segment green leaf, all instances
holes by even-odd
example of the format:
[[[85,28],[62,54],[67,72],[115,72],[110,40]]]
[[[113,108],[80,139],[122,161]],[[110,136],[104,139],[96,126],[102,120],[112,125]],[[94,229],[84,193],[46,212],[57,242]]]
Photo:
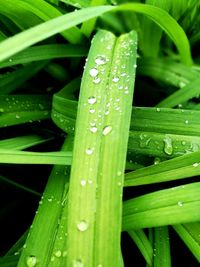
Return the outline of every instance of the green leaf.
[[[200,262],[200,223],[198,222],[196,223],[189,223],[181,225],[182,224],[174,225],[173,226],[174,230],[176,231],[179,236],[190,250],[199,262]]]
[[[195,152],[162,162],[158,164],[139,169],[133,172],[130,172],[125,175],[125,186],[134,186],[148,184],[156,183],[175,180],[179,179],[188,178],[194,176],[196,176],[200,174],[200,163],[199,161],[200,151],[196,152]]]
[[[4,60],[10,57],[16,53],[26,48],[55,34],[63,31],[90,19],[94,18],[101,15],[106,12],[111,11],[118,11],[131,10],[138,13],[147,15],[151,19],[159,25],[169,36],[175,43],[180,54],[182,62],[191,66],[192,62],[189,44],[188,40],[183,30],[174,19],[163,10],[149,5],[137,4],[125,4],[120,6],[115,7],[111,6],[106,6],[90,7],[55,18],[40,25],[34,27],[16,35],[4,41],[0,45],[0,61]]]
[[[200,200],[200,182],[189,184],[182,186],[175,187],[168,189],[158,191],[141,196],[124,202],[123,211],[123,230],[144,228],[151,227],[163,226],[167,225],[191,222],[196,222],[200,220],[200,212],[199,208]]]

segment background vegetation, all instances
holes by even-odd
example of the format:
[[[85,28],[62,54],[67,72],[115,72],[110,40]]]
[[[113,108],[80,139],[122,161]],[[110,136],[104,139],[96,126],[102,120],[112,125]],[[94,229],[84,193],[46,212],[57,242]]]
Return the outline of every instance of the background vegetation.
[[[199,180],[200,168],[200,105],[199,101],[200,87],[199,45],[200,39],[199,0],[156,0],[137,1],[73,0],[6,0],[0,4],[0,66],[1,70],[0,83],[0,173],[1,195],[0,210],[1,248],[0,266],[4,267],[65,266],[69,267],[166,266],[199,266],[200,258],[200,184]]]

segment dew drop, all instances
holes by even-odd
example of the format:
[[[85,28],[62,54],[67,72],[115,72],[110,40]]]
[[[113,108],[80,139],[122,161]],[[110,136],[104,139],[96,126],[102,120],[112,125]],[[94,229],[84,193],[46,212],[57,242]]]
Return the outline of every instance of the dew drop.
[[[87,148],[85,152],[86,152],[87,155],[92,155],[94,150],[93,148]]]
[[[187,120],[185,120],[185,124],[188,124],[190,122]]]
[[[21,118],[20,117],[17,113],[15,117],[17,118],[15,119],[17,119]]]
[[[86,231],[88,228],[88,223],[85,221],[84,220],[80,221],[77,225],[77,229],[82,232]]]
[[[83,264],[81,260],[77,260],[73,261],[73,267],[83,267]]]
[[[80,183],[83,188],[86,184],[86,180],[82,179],[80,182]]]
[[[164,141],[164,152],[168,155],[172,155],[173,151],[172,141],[170,137],[166,136],[163,141]]]
[[[89,112],[92,114],[95,113],[95,109],[90,108]]]
[[[179,207],[183,207],[183,202],[180,201],[177,203]]]
[[[179,83],[179,87],[182,88],[186,86],[185,82],[181,81]]]
[[[88,98],[88,103],[92,105],[96,103],[96,98],[93,96],[92,96]]]
[[[137,68],[137,64],[134,64],[134,68]]]
[[[112,126],[105,126],[103,129],[102,135],[103,134],[105,136],[109,134],[112,130]]]
[[[92,180],[88,180],[88,184],[92,185],[91,184],[94,182]]]
[[[116,83],[119,81],[119,77],[115,77],[111,80]]]
[[[55,251],[54,254],[56,257],[61,257],[62,253],[59,249],[58,251]]]
[[[52,202],[52,198],[48,198],[48,202]]]
[[[196,167],[200,166],[199,165],[199,163],[195,163],[191,166]]]
[[[117,173],[117,176],[121,176],[122,174],[121,170],[120,172],[119,170]]]
[[[159,112],[160,112],[160,108],[156,108],[156,111]]]
[[[37,258],[35,256],[31,255],[32,256],[28,256],[26,260],[26,263],[27,267],[32,267],[36,266],[37,262]]]
[[[109,114],[109,110],[106,110],[105,113],[105,115],[108,115]]]
[[[98,65],[102,65],[106,64],[106,61],[104,57],[99,56],[99,58],[98,56],[95,60],[95,63]]]
[[[93,69],[90,69],[89,73],[91,77],[96,77],[98,74],[98,70],[95,68],[91,68]]]
[[[90,128],[90,130],[92,133],[96,133],[98,129],[96,128],[98,127],[94,126]]]
[[[98,77],[94,79],[93,80],[94,85],[95,84],[99,84],[101,81],[102,80]]]

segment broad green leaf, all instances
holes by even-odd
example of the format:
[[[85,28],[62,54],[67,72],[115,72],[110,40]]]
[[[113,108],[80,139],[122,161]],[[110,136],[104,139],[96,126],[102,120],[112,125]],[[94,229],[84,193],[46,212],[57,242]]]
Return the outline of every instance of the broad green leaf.
[[[88,266],[96,266],[99,264],[106,266],[118,266],[120,257],[121,205],[123,177],[128,136],[128,130],[130,121],[133,90],[136,53],[136,38],[134,33],[123,35],[116,39],[110,32],[99,31],[93,40],[85,70],[82,80],[76,124],[72,166],[70,179],[69,196],[68,225],[68,232],[67,249],[68,253],[67,262],[68,265],[83,264]],[[124,90],[118,90],[118,86],[124,84]],[[105,242],[108,244],[107,249],[103,250]],[[109,162],[108,158],[112,158],[112,162]],[[120,144],[117,140],[123,140]],[[132,77],[130,82],[128,76]],[[93,236],[95,233],[95,241]]]

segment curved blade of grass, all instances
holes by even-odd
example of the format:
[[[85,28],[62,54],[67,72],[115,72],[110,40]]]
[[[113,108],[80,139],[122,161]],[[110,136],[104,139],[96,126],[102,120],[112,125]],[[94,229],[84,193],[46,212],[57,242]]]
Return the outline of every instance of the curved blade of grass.
[[[47,63],[48,62],[40,62],[38,63],[33,63],[18,69],[3,76],[0,80],[0,93],[3,94],[8,94],[14,91],[26,81],[32,77],[37,73],[44,68]]]
[[[200,94],[200,89],[199,85],[200,81],[200,77],[198,77],[187,85],[172,94],[163,100],[158,104],[156,105],[159,107],[173,107],[185,102],[191,99],[192,98],[196,97],[198,98]]]
[[[56,238],[60,238],[60,236],[57,236],[59,226],[61,226],[60,223],[61,214],[63,209],[64,202],[63,201],[63,197],[65,197],[65,186],[68,182],[68,167],[66,170],[66,163],[65,166],[54,166],[42,197],[39,203],[38,209],[28,236],[22,251],[20,259],[17,266],[22,267],[27,266],[33,256],[38,266],[45,267],[49,267],[53,257],[57,257],[61,260],[63,258],[65,259],[66,255],[64,251],[60,251],[59,248],[53,249]],[[71,146],[70,138],[65,140],[61,153],[65,153],[66,150],[72,149]],[[64,242],[66,235],[62,234],[62,240],[59,240]],[[67,230],[62,228],[63,232]]]
[[[138,65],[137,74],[151,77],[151,78],[165,82],[167,84],[181,88],[187,84],[191,81],[199,77],[199,73],[189,66],[184,66],[186,65],[182,64],[170,59],[160,58],[143,58],[138,60]]]
[[[6,2],[2,3],[1,8],[2,9],[3,8],[6,15],[9,12],[8,16],[18,25],[26,28],[28,27],[32,27],[42,22],[43,21],[47,21],[54,18],[61,16],[62,14],[59,10],[55,8],[50,4],[45,1],[41,0],[29,1],[30,0],[17,1],[15,5],[14,6],[12,0],[7,0]],[[83,36],[81,32],[77,27],[73,27],[73,29],[69,29],[68,31],[64,31],[61,33],[69,42],[74,43],[79,43],[83,40]],[[23,13],[23,16],[18,15]]]
[[[129,230],[128,233],[135,243],[139,249],[145,259],[147,264],[151,266],[152,266],[153,258],[153,250],[152,246],[150,242],[146,236],[146,235],[142,229],[138,229],[140,230]]]
[[[195,256],[199,263],[200,263],[200,223],[198,222],[196,223],[191,223],[174,225],[172,226],[179,236],[190,250],[194,256]]]
[[[0,95],[0,128],[30,122],[46,119],[50,118],[50,114],[51,104],[50,99],[52,98],[48,96],[38,95]]]
[[[3,267],[12,267],[16,266],[17,263],[19,258],[19,255],[11,255],[13,256],[0,257],[0,266]]]
[[[162,162],[156,165],[149,166],[144,168],[142,168],[133,172],[130,172],[125,175],[125,181],[124,185],[127,186],[134,186],[148,184],[156,183],[175,180],[192,177],[192,176],[196,176],[200,174],[200,164],[199,159],[200,155],[200,151],[196,152],[195,152]]]
[[[37,145],[43,143],[52,139],[53,138],[44,138],[38,135],[26,135],[28,136],[23,136],[6,139],[0,140],[0,148],[8,149],[21,150]]]
[[[19,151],[7,149],[0,149],[0,163],[4,163],[23,164],[48,164],[67,165],[71,165],[72,152],[29,152]]]
[[[58,44],[51,44],[49,45],[40,45],[32,47],[29,48],[13,56],[13,57],[6,61],[0,63],[0,68],[8,67],[13,66],[18,64],[22,64],[29,63],[34,61],[38,61],[52,59],[58,58],[77,57],[82,57],[87,55],[87,50],[85,47],[76,45],[66,44],[68,45]]]
[[[4,41],[0,45],[0,61],[4,60],[8,58],[26,48],[55,34],[63,31],[70,28],[83,22],[101,15],[106,12],[111,11],[116,11],[131,10],[146,15],[160,26],[170,37],[175,43],[180,54],[182,62],[191,66],[192,62],[190,51],[189,43],[184,31],[172,17],[163,10],[149,5],[137,4],[125,4],[120,6],[115,7],[111,6],[106,6],[90,7],[55,18],[40,25],[34,27],[30,29],[16,35]]]
[[[200,220],[200,211],[199,207],[200,203],[200,182],[185,185],[159,191],[144,195],[124,202],[123,209],[123,230],[144,228],[151,227],[163,226],[167,225],[191,222],[196,222]]]
[[[168,227],[164,226],[165,227],[160,227],[154,228],[154,249],[153,266],[156,267],[161,267],[159,266],[166,267],[171,267],[171,262],[170,247],[169,236]]]
[[[12,180],[0,175],[0,181],[11,185],[17,188],[32,194],[37,196],[41,196],[41,194],[36,191],[29,188],[20,184],[15,182]]]

